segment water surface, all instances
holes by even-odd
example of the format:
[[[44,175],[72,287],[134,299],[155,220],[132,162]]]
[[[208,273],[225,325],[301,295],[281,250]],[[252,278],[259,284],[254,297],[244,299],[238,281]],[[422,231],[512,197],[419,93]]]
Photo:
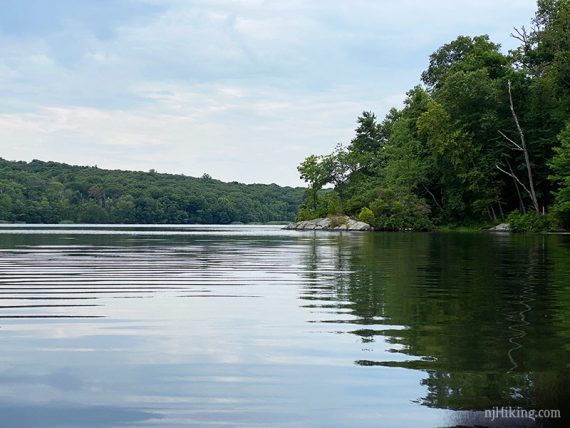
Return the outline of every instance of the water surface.
[[[570,236],[433,233],[324,233],[284,231],[277,226],[17,226],[0,226],[0,427],[107,427],[244,426],[325,427],[554,426],[565,426],[566,420],[487,420],[483,410],[503,406],[566,411],[570,398]]]

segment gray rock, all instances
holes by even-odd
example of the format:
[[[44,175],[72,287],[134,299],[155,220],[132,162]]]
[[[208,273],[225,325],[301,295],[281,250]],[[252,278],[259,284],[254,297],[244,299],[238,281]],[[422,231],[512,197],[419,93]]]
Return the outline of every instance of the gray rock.
[[[368,224],[364,222],[358,221],[351,219],[349,219],[347,223],[347,228],[348,230],[361,231],[368,231],[372,229],[372,227]]]
[[[507,232],[511,229],[510,228],[508,223],[502,223],[498,225],[488,229],[488,231],[495,232]]]
[[[370,231],[374,229],[369,224],[351,219],[347,216],[342,217],[328,218],[321,218],[291,223],[284,228],[288,230],[321,230],[344,231]],[[331,222],[336,225],[334,227]]]

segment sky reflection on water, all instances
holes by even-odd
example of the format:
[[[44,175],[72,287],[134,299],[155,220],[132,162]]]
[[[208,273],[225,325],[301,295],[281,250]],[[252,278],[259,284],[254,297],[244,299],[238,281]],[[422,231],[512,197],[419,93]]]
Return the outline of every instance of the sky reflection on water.
[[[320,234],[283,231],[277,226],[192,228],[190,233],[165,228],[111,227],[65,230],[43,226],[42,230],[2,227],[0,237],[0,336],[4,345],[0,358],[0,411],[7,426],[66,426],[387,426],[391,427],[472,425],[513,426],[511,420],[491,424],[481,416],[484,408],[514,405],[529,408],[563,408],[568,402],[569,376],[570,240],[563,236],[501,236],[478,234]]]

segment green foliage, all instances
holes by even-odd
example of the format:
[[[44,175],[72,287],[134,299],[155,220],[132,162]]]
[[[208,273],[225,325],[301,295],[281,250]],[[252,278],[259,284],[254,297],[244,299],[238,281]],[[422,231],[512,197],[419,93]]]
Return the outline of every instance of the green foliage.
[[[317,191],[311,188],[305,190],[305,194],[296,217],[296,221],[311,220],[317,218],[322,218],[333,215],[343,215],[342,201],[337,192],[331,189],[325,189]]]
[[[426,202],[412,194],[401,195],[389,190],[385,190],[380,192],[377,198],[371,202],[370,207],[373,217],[369,223],[377,230],[395,231],[406,230],[431,230],[433,225],[429,218],[430,209]]]
[[[318,218],[319,218],[319,213],[305,206],[301,206],[295,218],[295,221],[299,221],[312,220]]]
[[[570,131],[562,132],[570,116],[570,0],[540,0],[531,31],[519,31],[521,46],[505,55],[486,35],[473,37],[462,36],[438,49],[430,56],[429,67],[422,75],[423,87],[417,86],[408,92],[402,110],[392,109],[380,124],[372,112],[364,112],[357,120],[356,135],[346,147],[339,146],[329,155],[309,157],[298,169],[311,190],[312,204],[306,203],[316,215],[324,211],[317,194],[326,185],[333,185],[344,213],[353,216],[365,215],[376,228],[388,230],[425,229],[444,224],[479,224],[501,221],[504,212],[515,210],[527,211],[532,203],[526,189],[530,187],[525,156],[514,144],[520,139],[511,109],[508,86],[511,81],[513,103],[517,118],[524,131],[538,203],[541,207],[551,207],[561,225],[570,227],[570,168],[567,164],[570,150]],[[365,209],[372,210],[373,217]]]
[[[200,179],[178,175],[161,174],[154,171],[148,173],[106,170],[96,168],[72,166],[60,163],[35,161],[29,162],[11,162],[0,159],[0,222],[51,223],[69,222],[80,223],[165,223],[176,224],[199,223],[263,223],[273,221],[289,221],[293,219],[301,201],[303,189],[273,185],[223,183],[205,174]]]
[[[557,184],[558,189],[555,193],[555,199],[553,207],[553,212],[558,223],[562,226],[566,228],[570,227],[570,121],[565,129],[559,135],[560,146],[554,149],[555,155],[550,163],[553,173],[550,178],[553,182]]]
[[[422,80],[429,88],[437,88],[444,82],[449,75],[458,72],[467,72],[477,70],[485,69],[494,75],[499,75],[504,68],[508,65],[508,60],[499,51],[499,45],[491,42],[488,36],[483,36],[469,37],[461,36],[450,43],[444,45],[431,55],[428,69],[422,73]]]
[[[357,218],[358,218],[359,221],[367,223],[372,225],[375,221],[375,216],[372,210],[371,210],[367,207],[363,207],[360,212]]]
[[[357,120],[359,126],[355,129],[356,134],[355,138],[351,141],[350,146],[351,151],[358,154],[366,154],[375,152],[380,149],[382,142],[382,138],[381,129],[376,120],[375,114],[371,112],[363,112],[362,116]]]
[[[331,216],[332,215],[338,215],[342,214],[341,204],[339,199],[334,197],[329,197],[327,201],[327,215]]]
[[[515,211],[508,215],[507,220],[510,230],[515,233],[530,232],[542,232],[551,229],[551,225],[548,216],[538,214],[534,212],[523,214],[517,211]]]
[[[329,227],[331,228],[335,228],[346,224],[347,220],[347,217],[343,216],[334,215],[330,216],[329,215],[330,224],[329,222]]]

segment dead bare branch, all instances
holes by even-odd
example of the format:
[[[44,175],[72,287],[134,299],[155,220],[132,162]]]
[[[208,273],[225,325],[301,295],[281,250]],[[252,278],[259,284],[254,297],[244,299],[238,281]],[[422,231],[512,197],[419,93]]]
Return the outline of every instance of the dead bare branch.
[[[519,201],[519,205],[521,210],[524,214],[526,214],[526,210],[519,188],[518,184],[515,178],[513,181],[517,195]],[[512,176],[514,176],[514,172],[510,162],[506,159],[506,163]]]
[[[512,96],[511,81],[509,79],[508,84],[508,89],[509,95],[510,107],[512,114],[514,120],[519,134],[521,144],[519,145],[522,147],[524,155],[526,165],[529,184],[531,198],[535,211],[540,215],[540,209],[536,195],[534,184],[532,171],[529,154],[527,149],[525,137],[524,133],[515,110],[513,101]]]
[[[513,27],[514,33],[511,33],[511,37],[512,37],[520,41],[525,45],[528,45],[529,40],[529,36],[525,27],[523,26],[519,29],[515,27]]]
[[[432,198],[437,207],[442,211],[444,210],[437,200],[435,196],[426,186],[422,184],[422,186],[424,189]]]
[[[514,174],[512,174],[505,170],[501,168],[497,165],[495,165],[498,170],[511,177],[518,182],[525,191],[531,196],[531,192],[530,191],[520,179]]]
[[[517,150],[523,151],[523,148],[517,143],[506,135],[501,131],[499,129],[499,134],[505,138],[508,141],[514,145]]]

